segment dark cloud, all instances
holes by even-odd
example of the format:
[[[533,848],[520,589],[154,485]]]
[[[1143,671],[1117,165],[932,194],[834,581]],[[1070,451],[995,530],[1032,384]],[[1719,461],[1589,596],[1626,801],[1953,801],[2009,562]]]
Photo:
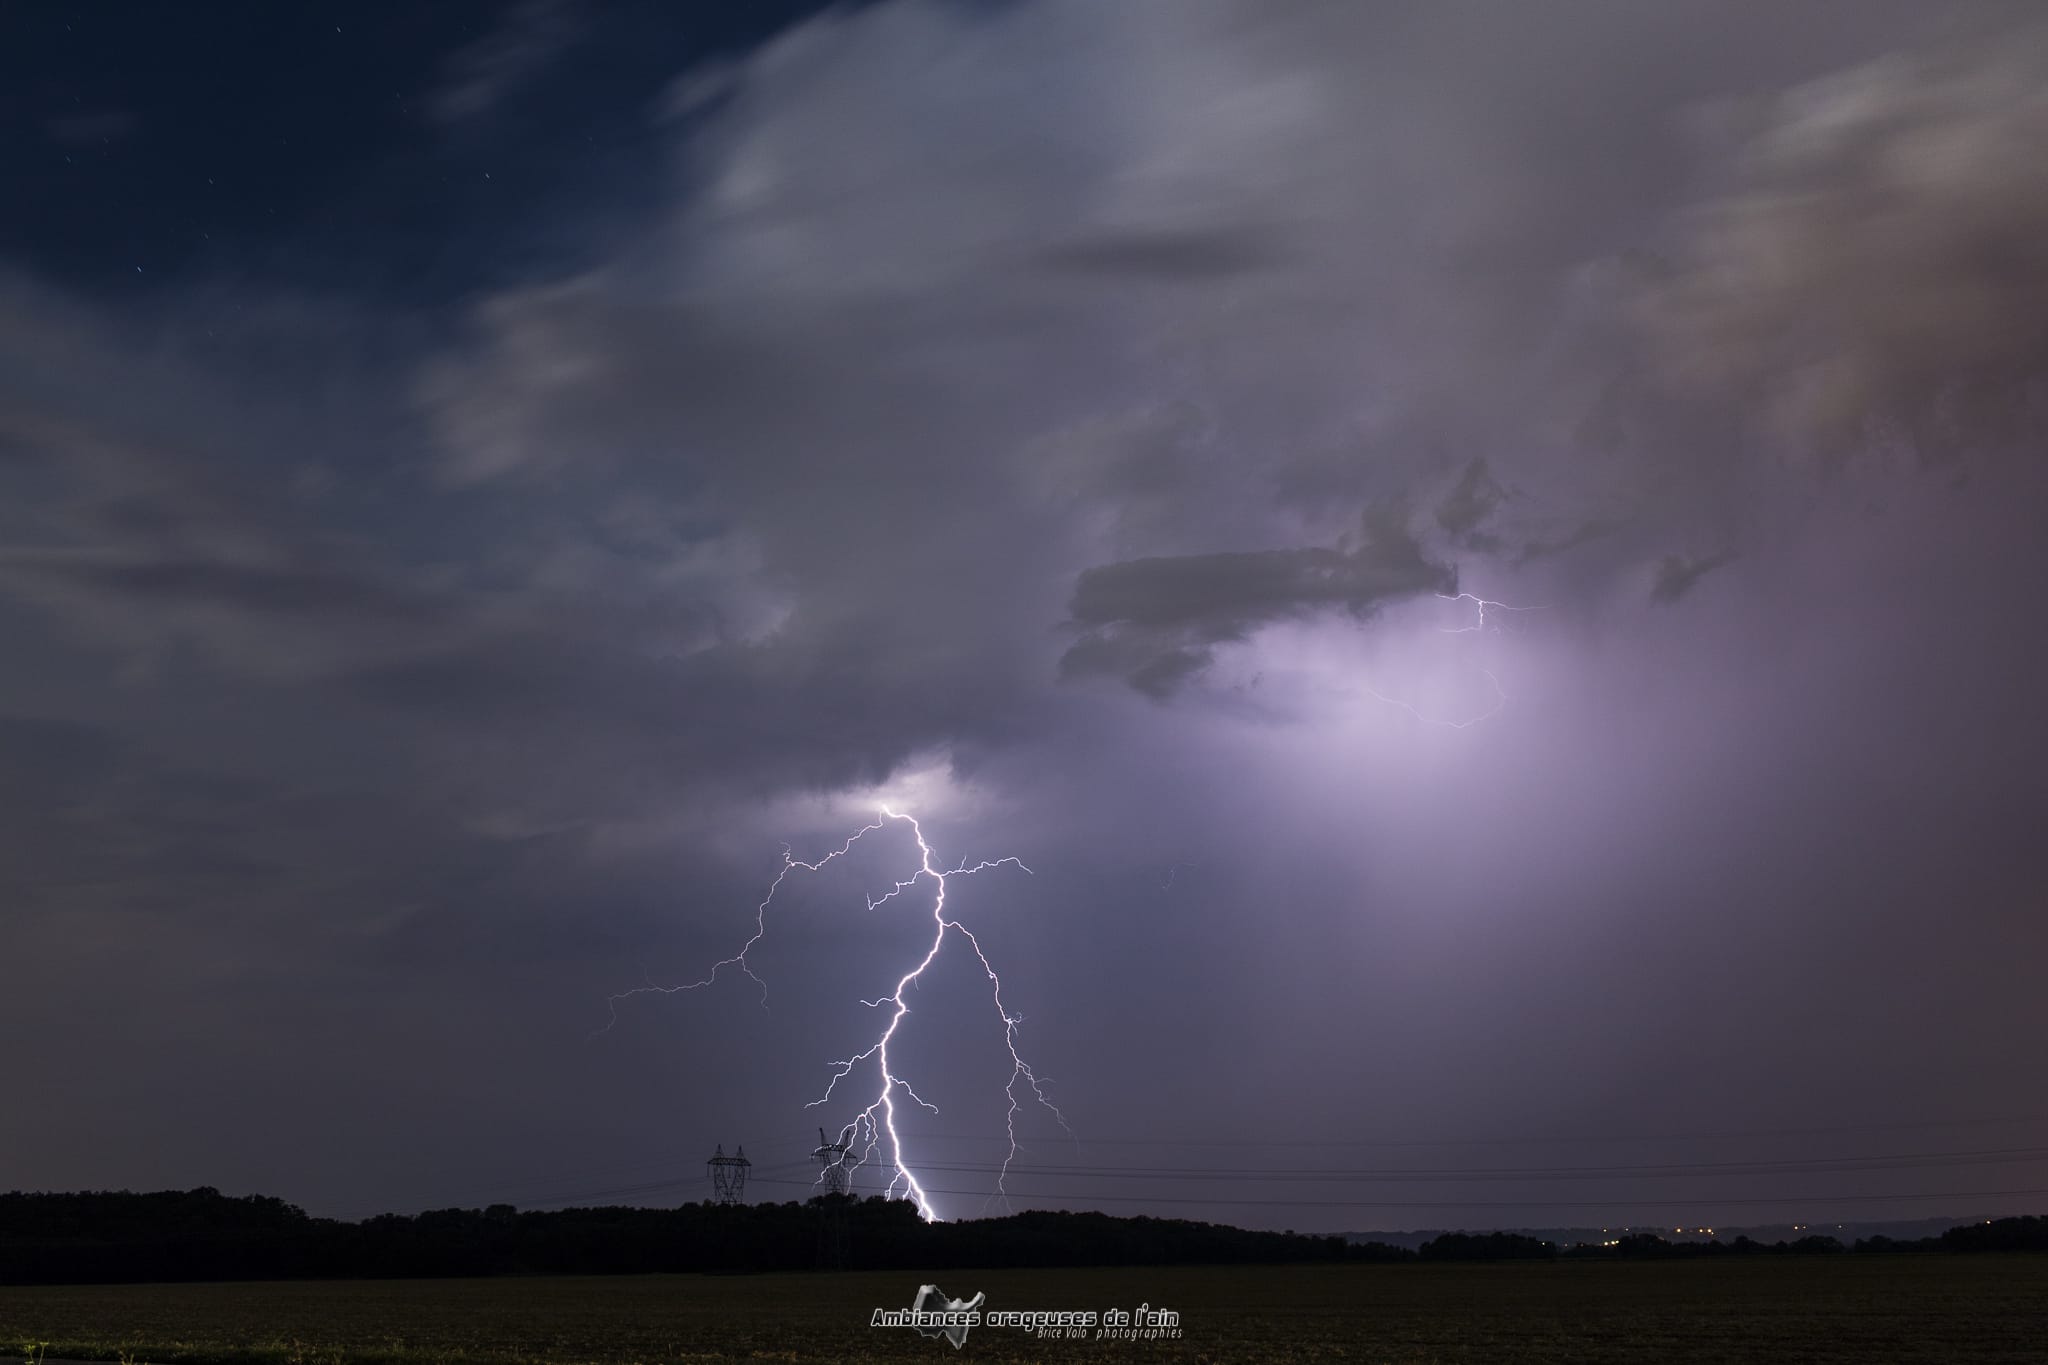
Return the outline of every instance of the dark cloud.
[[[12,276],[0,297],[0,876],[11,1071],[27,1094],[101,1076],[105,1090],[0,1117],[0,1138],[22,1183],[266,1187],[327,1211],[456,1198],[427,1157],[480,1182],[568,1192],[607,1162],[672,1161],[676,1142],[803,1139],[815,1082],[913,926],[862,910],[890,855],[796,884],[765,948],[777,1013],[722,991],[657,999],[592,1044],[609,993],[644,980],[694,979],[742,939],[781,854],[829,851],[887,795],[923,813],[942,857],[1025,855],[1035,875],[963,886],[957,907],[1006,963],[1006,998],[1083,1135],[1253,1140],[1695,1132],[2001,1113],[2039,1088],[2039,927],[2027,832],[2044,753],[2030,618],[2043,493],[2027,461],[1978,459],[1972,431],[2012,433],[2037,362],[2036,189],[2015,146],[2038,142],[2031,46],[1975,46],[1919,0],[1841,5],[1069,2],[972,7],[901,1],[835,10],[682,80],[645,133],[662,169],[610,203],[563,202],[538,230],[578,241],[573,265],[450,285],[419,306],[261,290],[239,275],[79,298]],[[438,114],[480,140],[524,81],[597,79],[548,53],[606,15],[525,5],[450,64]],[[943,1022],[965,974],[918,1006],[952,1131],[999,1131],[1003,1104]],[[1937,429],[1979,477],[1958,489],[1874,459],[1788,459],[1870,422],[1880,440]],[[1458,589],[1542,611],[1479,613]]]
[[[345,671],[368,660],[446,647],[479,628],[473,602],[410,576],[409,566],[372,540],[323,519],[310,463],[279,471],[248,463],[261,438],[257,411],[278,401],[242,399],[239,421],[222,422],[214,406],[223,381],[174,362],[165,372],[137,364],[126,370],[126,411],[112,416],[89,396],[46,382],[46,367],[17,367],[0,385],[0,446],[11,454],[12,516],[0,516],[0,592],[50,613],[72,635],[133,660],[158,660],[171,648],[194,647],[230,672],[279,678]],[[30,293],[15,295],[0,328],[0,343],[35,332],[72,332],[66,378],[89,385],[98,371],[118,369],[135,342],[116,327],[95,331],[81,312]],[[139,410],[153,428],[147,438],[130,434]]]
[[[1507,497],[1507,493],[1493,477],[1484,459],[1475,459],[1466,466],[1457,483],[1438,504],[1434,512],[1436,523],[1453,539],[1480,549],[1496,548],[1492,539],[1479,531]]]
[[[1513,562],[1518,566],[1549,556],[1561,554],[1618,533],[1623,527],[1614,521],[1592,520],[1575,527],[1556,539],[1534,541],[1521,548]]]
[[[1691,559],[1678,555],[1669,555],[1660,561],[1650,591],[1650,601],[1662,605],[1670,605],[1683,597],[1707,574],[1731,562],[1734,557],[1732,551]]]
[[[2044,412],[2041,378],[2048,340],[2048,184],[2026,170],[2048,138],[2048,30],[2037,26],[1993,39],[1893,55],[1722,113],[1724,125],[1743,131],[1723,192],[1685,215],[1677,259],[1647,293],[1647,311],[1675,371],[1688,382],[1755,402],[1772,431],[1833,456],[1896,432],[1928,459],[1999,445],[2038,449]]]
[[[1049,248],[1041,258],[1054,269],[1080,273],[1153,278],[1169,282],[1227,277],[1253,271],[1273,262],[1278,253],[1276,245],[1254,230],[1210,235],[1193,231],[1109,234]]]
[[[1456,594],[1456,569],[1431,561],[1399,512],[1381,510],[1368,515],[1360,542],[1349,550],[1323,547],[1148,558],[1086,569],[1079,575],[1068,610],[1085,635],[1061,658],[1062,671],[1069,676],[1116,673],[1147,694],[1164,698],[1207,664],[1217,644],[1242,641],[1263,625],[1335,611],[1362,620],[1384,605],[1427,592]]]
[[[28,585],[40,580],[58,588],[163,606],[192,605],[284,617],[432,625],[445,619],[426,602],[403,592],[383,590],[355,577],[303,568],[272,568],[203,561],[141,560],[84,552],[15,549],[0,552],[0,575]]]

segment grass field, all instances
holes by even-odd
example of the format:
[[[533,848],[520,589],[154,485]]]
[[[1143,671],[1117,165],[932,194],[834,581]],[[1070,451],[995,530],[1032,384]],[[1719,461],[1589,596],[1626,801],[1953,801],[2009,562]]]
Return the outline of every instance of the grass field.
[[[939,1360],[1466,1361],[1698,1362],[1744,1360],[1816,1362],[2048,1360],[2048,1256],[1839,1256],[1668,1263],[1538,1263],[946,1272],[927,1276],[956,1298],[986,1292],[984,1308],[1133,1309],[1142,1302],[1180,1314],[1180,1341],[1035,1340],[1016,1330],[974,1327],[962,1352],[906,1329],[870,1328],[873,1308],[908,1306],[921,1279],[911,1272],[717,1277],[661,1276],[0,1288],[0,1351],[45,1341],[47,1357],[158,1362],[264,1362],[268,1365],[424,1365],[428,1363]]]

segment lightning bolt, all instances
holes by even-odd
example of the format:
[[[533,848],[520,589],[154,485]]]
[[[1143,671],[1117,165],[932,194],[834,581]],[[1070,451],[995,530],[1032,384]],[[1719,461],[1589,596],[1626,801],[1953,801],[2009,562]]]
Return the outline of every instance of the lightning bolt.
[[[862,837],[883,828],[881,821],[855,832],[841,846],[814,862],[796,860],[787,844],[782,847],[782,865],[767,892],[756,908],[754,932],[733,956],[718,961],[703,978],[686,984],[664,986],[651,983],[609,997],[610,1016],[605,1027],[596,1031],[596,1036],[609,1032],[617,1023],[619,1002],[644,994],[674,994],[694,991],[714,984],[721,972],[733,966],[759,986],[761,1005],[766,1009],[768,984],[752,970],[747,956],[766,934],[766,912],[789,873],[799,870],[816,872],[829,863],[847,854]]]
[[[1474,603],[1477,608],[1476,618],[1471,624],[1457,627],[1439,627],[1440,632],[1457,634],[1478,632],[1486,630],[1486,612],[1489,607],[1512,612],[1539,611],[1547,609],[1543,606],[1517,606],[1482,598],[1470,592],[1462,592],[1454,594],[1434,594],[1441,600]]]
[[[842,1148],[859,1142],[862,1154],[850,1170],[872,1162],[885,1149],[891,1175],[885,1194],[910,1198],[926,1222],[939,1219],[928,1194],[905,1157],[905,1146],[897,1124],[897,1092],[932,1114],[939,1111],[892,1068],[889,1049],[910,1009],[906,994],[940,955],[949,933],[966,942],[989,981],[991,1002],[1003,1026],[1005,1043],[1012,1066],[1005,1087],[1008,1149],[998,1173],[994,1196],[1007,1196],[1006,1178],[1020,1148],[1016,1122],[1028,1099],[1047,1109],[1071,1135],[1073,1131],[1018,1047],[1018,1030],[1023,1020],[1004,1005],[1001,980],[976,934],[947,912],[948,879],[1011,866],[1029,875],[1031,870],[1013,856],[942,869],[916,817],[883,805],[881,819],[854,832],[843,844],[812,863],[796,859],[785,845],[782,866],[756,909],[754,932],[735,954],[716,963],[702,979],[679,985],[638,987],[610,997],[611,1018],[602,1033],[617,1023],[619,1003],[641,994],[690,992],[710,985],[728,968],[737,969],[760,987],[763,1008],[767,1001],[767,985],[752,969],[747,956],[765,935],[768,909],[785,880],[795,871],[815,872],[849,853],[860,840],[896,821],[909,827],[918,855],[917,867],[882,894],[866,899],[872,912],[929,881],[933,889],[931,941],[915,964],[900,975],[890,993],[861,1004],[887,1013],[886,1025],[865,1049],[829,1064],[834,1072],[822,1095],[805,1106],[813,1109],[831,1102],[838,1085],[867,1061],[875,1063],[879,1089],[841,1133]]]
[[[1495,700],[1489,708],[1479,714],[1460,720],[1451,720],[1427,715],[1410,702],[1386,695],[1366,684],[1363,689],[1369,696],[1382,703],[1404,711],[1423,724],[1444,728],[1460,730],[1468,729],[1499,714],[1506,704],[1507,695],[1497,676],[1489,670],[1480,669],[1481,674],[1487,678],[1495,693]]]
[[[1373,699],[1406,712],[1422,724],[1456,730],[1468,729],[1500,714],[1507,702],[1508,696],[1498,676],[1490,670],[1482,668],[1478,671],[1486,678],[1494,693],[1494,701],[1486,710],[1465,719],[1452,720],[1427,715],[1411,702],[1384,694],[1367,684],[1363,689]],[[1435,593],[1440,600],[1473,604],[1477,610],[1471,624],[1438,627],[1439,633],[1458,634],[1482,632],[1488,628],[1487,611],[1491,608],[1502,611],[1521,612],[1546,610],[1544,606],[1517,606],[1481,597],[1476,594],[1462,591],[1454,594]]]

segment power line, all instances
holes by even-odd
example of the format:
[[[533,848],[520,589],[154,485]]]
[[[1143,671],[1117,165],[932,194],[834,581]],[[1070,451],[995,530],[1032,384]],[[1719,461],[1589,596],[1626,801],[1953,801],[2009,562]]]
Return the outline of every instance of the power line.
[[[1343,1170],[1284,1172],[1256,1175],[1225,1168],[1010,1166],[1007,1174],[1098,1181],[1170,1181],[1179,1183],[1282,1184],[1369,1184],[1486,1183],[1492,1181],[1595,1181],[1925,1170],[2048,1159],[2048,1148],[2011,1148],[1772,1163],[1706,1163],[1688,1166],[1621,1166],[1566,1168],[1439,1168],[1428,1170]],[[1011,1195],[1011,1199],[1039,1197],[1095,1203],[1155,1203],[1292,1206],[1322,1203],[1340,1207],[1554,1207],[1593,1203],[1653,1206],[1705,1206],[1815,1202],[1827,1199],[1855,1200],[1941,1198],[1947,1195],[1887,1195],[1708,1197],[1648,1199],[1583,1196],[1568,1200],[1502,1201],[1305,1200],[1163,1195],[1114,1195],[1070,1192]],[[650,1195],[692,1183],[679,1177],[552,1196],[532,1202],[533,1207]],[[919,1169],[969,1175],[998,1175],[997,1166],[925,1162]],[[768,1172],[790,1172],[803,1164],[793,1162],[771,1167],[753,1178],[757,1184],[816,1186],[818,1182],[784,1179]],[[946,1190],[951,1195],[989,1195],[991,1191]],[[1967,1192],[1953,1197],[2030,1192]]]
[[[1967,1127],[2048,1125],[2048,1114],[2006,1117],[1932,1120],[1910,1122],[1657,1134],[1520,1135],[1511,1137],[1366,1139],[1352,1138],[1308,1139],[1152,1138],[1148,1137],[1080,1135],[1047,1139],[1059,1144],[1215,1148],[1320,1147],[1421,1148],[1492,1146],[1525,1147],[1598,1143],[1731,1141],[1758,1138],[1914,1131]],[[919,1132],[918,1138],[931,1141],[1006,1142],[1002,1136],[986,1134],[940,1134]]]
[[[1805,1174],[1839,1170],[1914,1169],[2048,1158],[2048,1146],[1879,1156],[1665,1164],[1403,1169],[1316,1169],[1274,1173],[1259,1180],[1289,1182],[1356,1180],[1413,1181],[1555,1180],[1733,1175]],[[2048,1124],[2048,1114],[1690,1133],[1589,1135],[1570,1137],[1356,1139],[1204,1139],[1113,1136],[1060,1139],[1035,1146],[1080,1147],[1382,1149],[1557,1146],[1578,1143],[1723,1142],[1757,1138],[1882,1133]],[[516,1202],[529,1208],[564,1204],[583,1199],[630,1197],[674,1188],[690,1181],[681,1175],[635,1182],[630,1177],[676,1170],[673,1158],[662,1157],[591,1172],[593,1179],[619,1182],[564,1194],[560,1174],[538,1174],[460,1191],[475,1203]],[[1012,1163],[1011,1174],[1067,1175],[1093,1179],[1248,1179],[1241,1171],[1207,1167],[1117,1166],[1028,1166]],[[920,1141],[974,1143],[1004,1140],[989,1134],[918,1134]],[[758,1166],[753,1179],[773,1181],[774,1174],[809,1168],[808,1159]],[[993,1166],[924,1162],[919,1168],[992,1175]],[[792,1151],[792,1144],[773,1143],[765,1151]]]
[[[1068,1199],[1090,1203],[1172,1204],[1202,1206],[1462,1209],[1577,1208],[1589,1207],[1735,1207],[1759,1205],[1807,1205],[1852,1202],[1951,1200],[2048,1196],[2048,1187],[2029,1188],[1918,1193],[1894,1193],[1710,1199],[1614,1199],[1610,1198],[1533,1201],[1436,1201],[1293,1199],[1254,1199],[1223,1197],[1124,1196],[1069,1195],[1008,1196],[1013,1202],[1030,1198]],[[927,1193],[983,1199],[990,1193],[985,1190],[928,1189]],[[778,1185],[799,1182],[769,1181]]]
[[[1239,1168],[1193,1167],[1036,1165],[1009,1163],[1007,1174],[1063,1176],[1090,1179],[1124,1179],[1249,1182],[1385,1182],[1396,1183],[1577,1180],[1648,1178],[1652,1179],[1927,1169],[2048,1160],[2048,1146],[1780,1161],[1565,1167],[1526,1167],[1330,1169],[1249,1173]],[[918,1169],[992,1175],[1003,1169],[993,1165],[920,1161]]]

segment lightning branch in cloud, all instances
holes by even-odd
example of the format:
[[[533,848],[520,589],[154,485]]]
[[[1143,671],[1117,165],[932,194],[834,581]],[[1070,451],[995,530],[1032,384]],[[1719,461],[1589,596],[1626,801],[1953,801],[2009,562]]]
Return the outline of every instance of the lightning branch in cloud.
[[[879,820],[858,830],[837,848],[812,863],[796,859],[785,846],[782,867],[756,910],[754,931],[735,955],[719,961],[699,980],[675,986],[646,985],[612,996],[606,1032],[616,1023],[620,1002],[645,993],[674,994],[710,986],[728,967],[737,969],[760,987],[763,1008],[767,1003],[767,983],[753,971],[747,956],[766,934],[768,910],[784,881],[795,871],[815,872],[851,852],[858,842],[895,821],[908,827],[918,854],[916,866],[881,895],[867,898],[868,910],[876,910],[930,883],[933,934],[921,957],[898,977],[890,993],[860,1003],[885,1014],[886,1021],[866,1048],[831,1063],[833,1074],[822,1095],[805,1107],[816,1108],[831,1102],[840,1083],[867,1064],[873,1063],[878,1089],[841,1132],[839,1162],[856,1146],[861,1152],[852,1169],[885,1158],[891,1171],[885,1193],[909,1198],[928,1222],[939,1217],[925,1188],[906,1159],[904,1141],[896,1122],[898,1094],[930,1112],[938,1113],[892,1066],[890,1048],[910,1010],[907,995],[942,952],[949,934],[965,941],[989,982],[990,1000],[1002,1025],[1011,1068],[1005,1086],[1008,1147],[992,1194],[1005,1197],[1008,1172],[1019,1151],[1017,1120],[1028,1099],[1045,1108],[1067,1129],[1066,1118],[1045,1092],[1044,1081],[1026,1061],[1017,1044],[1021,1016],[1012,1014],[1004,1003],[1001,979],[976,934],[947,910],[949,879],[1008,867],[1031,872],[1016,856],[941,868],[917,818],[884,805]]]
[[[1381,693],[1368,684],[1363,689],[1372,699],[1406,712],[1424,725],[1459,730],[1469,729],[1499,714],[1507,703],[1507,694],[1496,675],[1489,670],[1479,669],[1480,674],[1487,679],[1494,693],[1494,700],[1488,708],[1473,715],[1460,719],[1450,719],[1426,714],[1413,703]]]
[[[1443,633],[1457,634],[1482,632],[1487,629],[1486,615],[1488,608],[1514,612],[1540,611],[1546,609],[1542,606],[1516,606],[1484,598],[1469,592],[1461,592],[1454,594],[1436,593],[1438,599],[1456,602],[1470,602],[1477,607],[1476,618],[1468,625],[1438,628]]]
[[[1492,693],[1491,703],[1475,714],[1455,719],[1430,715],[1413,702],[1385,694],[1368,684],[1363,686],[1364,692],[1378,702],[1406,712],[1421,724],[1439,728],[1462,730],[1471,728],[1500,714],[1507,704],[1508,695],[1496,672],[1482,667],[1476,671],[1486,679]],[[1469,624],[1437,627],[1440,634],[1479,633],[1499,628],[1498,620],[1489,627],[1487,615],[1489,609],[1510,612],[1544,611],[1544,606],[1518,606],[1482,597],[1474,593],[1462,591],[1455,593],[1435,593],[1436,597],[1443,601],[1472,604],[1477,610]]]

